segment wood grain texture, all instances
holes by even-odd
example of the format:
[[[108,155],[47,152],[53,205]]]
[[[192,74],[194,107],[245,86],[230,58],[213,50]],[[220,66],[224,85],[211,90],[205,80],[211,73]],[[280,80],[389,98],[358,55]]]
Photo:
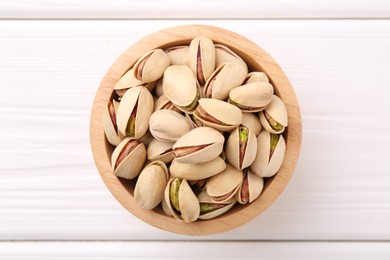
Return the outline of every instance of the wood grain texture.
[[[283,0],[268,1],[264,0],[245,0],[241,1],[225,0],[208,1],[204,0],[192,0],[183,2],[175,0],[153,1],[132,0],[128,1],[116,0],[85,0],[81,1],[71,0],[61,2],[45,0],[2,0],[0,4],[0,18],[5,19],[222,19],[232,19],[295,18],[301,19],[314,18],[390,18],[390,3],[385,0],[360,0],[356,1],[348,0],[337,0],[319,1],[301,0],[292,2]]]
[[[181,259],[185,256],[186,259],[205,259],[203,254],[207,254],[208,259],[238,259],[244,255],[246,259],[273,259],[277,260],[282,259],[300,260],[305,259],[366,259],[387,260],[390,255],[390,250],[389,243],[364,243],[360,242],[356,243],[312,242],[308,243],[298,242],[218,242],[211,243],[207,242],[194,242],[185,241],[181,242],[58,242],[54,243],[38,242],[0,243],[0,259],[7,260],[35,259],[37,260],[80,259],[84,260],[121,259],[129,259],[129,257],[139,259],[158,259],[162,258],[177,259]]]
[[[183,236],[170,234],[143,223],[121,207],[106,189],[95,168],[89,146],[89,114],[97,86],[110,65],[123,50],[145,35],[166,27],[188,23],[180,21],[51,21],[0,21],[0,88],[2,92],[0,96],[0,177],[0,239],[187,239]],[[390,167],[388,162],[390,142],[390,111],[388,107],[390,96],[388,69],[390,65],[390,21],[280,21],[189,21],[219,26],[238,32],[257,43],[269,52],[282,67],[293,84],[300,102],[303,121],[303,145],[300,160],[295,174],[286,190],[272,207],[259,217],[239,229],[220,235],[208,236],[209,239],[390,239]]]
[[[302,136],[301,116],[298,103],[293,89],[288,79],[282,70],[269,54],[260,47],[237,33],[216,27],[201,25],[188,25],[184,26],[176,26],[155,32],[138,41],[123,53],[108,70],[97,91],[91,113],[90,135],[91,145],[96,165],[107,187],[122,205],[133,214],[142,220],[161,229],[180,234],[193,235],[207,235],[225,232],[238,227],[248,222],[263,212],[277,199],[288,183],[294,171],[299,156]],[[285,103],[288,115],[288,129],[284,134],[287,146],[282,166],[275,177],[265,179],[265,186],[260,197],[251,204],[236,206],[228,212],[219,217],[205,221],[197,221],[190,223],[179,222],[172,217],[165,214],[158,208],[154,210],[143,210],[136,202],[134,198],[134,183],[116,177],[112,172],[111,164],[112,146],[108,144],[104,134],[103,121],[103,110],[111,96],[115,85],[118,81],[135,63],[143,54],[153,49],[171,47],[189,43],[200,35],[207,37],[213,41],[229,47],[239,55],[247,62],[248,66],[256,71],[264,71],[268,76],[274,87],[275,91]]]

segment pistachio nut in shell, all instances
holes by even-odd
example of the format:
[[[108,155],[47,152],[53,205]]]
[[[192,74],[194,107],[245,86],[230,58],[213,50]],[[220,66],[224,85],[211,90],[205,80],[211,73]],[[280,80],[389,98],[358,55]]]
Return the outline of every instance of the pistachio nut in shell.
[[[230,90],[240,85],[244,82],[247,71],[243,66],[233,62],[228,62],[230,63],[225,63],[219,66],[211,75],[208,79],[204,87],[204,96],[208,98],[212,98],[222,100],[224,100],[228,98]]]
[[[250,167],[253,172],[257,175],[261,177],[270,177],[276,174],[279,170],[283,162],[285,154],[286,148],[286,144],[284,139],[282,135],[272,134],[265,130],[263,130],[257,138],[258,148],[257,154],[255,160]]]
[[[199,202],[188,183],[185,179],[175,178],[171,178],[168,183],[165,190],[164,195],[164,199],[167,206],[176,220],[180,221],[184,221],[186,223],[192,222],[198,219],[200,213],[200,209]]]
[[[207,80],[214,70],[215,68],[215,50],[214,43],[208,38],[201,36],[193,39],[190,44],[189,51],[189,64],[191,69],[195,75],[201,85],[204,85]]]
[[[132,179],[138,176],[143,167],[146,157],[146,150],[144,144],[134,138],[127,137],[116,147],[112,154],[111,161],[111,165],[114,175],[127,179]]]
[[[176,112],[181,113],[181,110],[180,110],[164,95],[160,95],[155,102],[154,109],[154,111],[166,109],[175,111]]]
[[[218,67],[222,64],[228,62],[233,62],[238,64],[244,67],[247,73],[248,71],[247,65],[242,59],[242,58],[229,48],[227,46],[220,44],[215,44],[216,62],[216,67]]]
[[[165,51],[170,59],[170,61],[171,65],[184,65],[188,66],[189,62],[189,46],[183,45],[179,45],[181,46],[175,46],[165,49]]]
[[[263,178],[258,176],[252,172],[252,171],[248,168],[244,170],[244,177],[239,189],[238,190],[235,196],[237,200],[240,204],[245,204],[253,202],[253,201],[259,197],[262,191],[264,186],[264,182]]]
[[[251,132],[258,136],[262,129],[262,126],[258,115],[257,114],[249,113],[242,113],[243,115],[242,121],[242,125],[245,126],[251,130]]]
[[[137,203],[144,209],[149,210],[155,208],[163,200],[164,194],[165,189],[168,181],[169,175],[168,170],[165,164],[161,161],[154,161],[148,165],[143,169],[139,175],[135,186],[134,193],[134,198]]]
[[[167,54],[163,50],[159,49],[155,49],[148,52],[141,56],[135,64],[134,67],[134,74],[137,79],[142,81],[143,83],[147,83],[151,82],[156,81],[162,76],[165,70],[170,64],[170,60]]]
[[[205,179],[215,175],[223,171],[226,167],[225,161],[221,157],[217,157],[210,161],[202,163],[196,164],[188,164],[177,162],[177,159],[173,160],[169,168],[170,172],[173,177],[182,178],[189,180],[188,181]]]
[[[201,95],[199,85],[194,75],[190,69],[187,66],[173,65],[168,67],[164,73],[163,82],[163,92],[166,97],[183,112],[190,113],[194,110]]]
[[[269,79],[267,75],[263,72],[256,71],[248,73],[245,79],[245,84],[251,83],[254,82],[265,82],[269,83]]]
[[[132,68],[123,75],[116,84],[115,83],[114,89],[119,97],[121,98],[128,89],[133,87],[140,86],[146,87],[149,91],[153,91],[154,88],[156,84],[156,82],[146,83],[144,83],[136,78],[134,75],[134,69]]]
[[[103,124],[105,132],[106,137],[109,143],[110,143],[115,146],[116,146],[122,141],[124,137],[123,136],[118,130],[116,116],[119,104],[119,102],[112,100],[113,101],[108,101],[106,106],[104,107],[103,114]]]
[[[211,197],[212,201],[217,202],[225,202],[234,196],[238,189],[243,179],[243,172],[237,169],[228,163],[227,162],[227,166],[224,171],[208,179],[206,184],[206,188],[207,194]]]
[[[202,191],[202,192],[198,194],[198,199],[200,206],[200,214],[199,219],[201,219],[205,220],[214,218],[223,214],[228,211],[235,205],[236,201],[235,197],[230,198],[230,199],[225,202],[217,202],[213,201],[206,191]]]
[[[118,129],[123,135],[138,138],[142,137],[146,133],[148,129],[148,124],[150,115],[152,114],[154,105],[153,98],[149,91],[143,87],[139,86],[130,89],[126,92],[121,101],[118,109],[117,118]]]
[[[149,130],[154,137],[159,140],[169,142],[173,142],[177,140],[185,134],[192,130],[193,127],[189,120],[184,116],[174,111],[170,110],[158,110],[153,113],[150,117],[149,122]]]
[[[257,112],[262,110],[266,108],[266,106],[270,103],[274,90],[272,85],[268,83],[264,82],[253,82],[235,88],[230,91],[229,96],[229,102],[235,105],[240,108],[244,112]]]
[[[192,130],[186,134],[181,137],[173,146],[174,156],[177,162],[181,163],[192,164],[202,163],[213,160],[220,155],[223,150],[224,140],[224,136],[218,131],[212,128],[208,127],[199,127]]]
[[[149,144],[147,148],[147,156],[148,160],[153,161],[159,160],[165,163],[170,163],[173,159],[173,152],[172,147],[174,143],[175,142],[167,142],[161,141],[157,139],[153,139]]]
[[[215,99],[205,98],[199,99],[199,104],[194,112],[194,116],[205,125],[216,129],[220,131],[229,131],[235,128],[242,123],[242,113],[240,109],[233,105],[223,101]]]
[[[267,108],[263,111],[259,113],[260,119],[261,122],[263,127],[267,130],[272,133],[279,134],[283,132],[288,125],[288,119],[287,110],[285,105],[281,99],[275,95],[272,98],[270,103]]]
[[[251,132],[249,128],[241,125],[234,130],[233,130],[228,139],[226,143],[226,148],[225,148],[227,159],[235,168],[241,170],[251,165],[256,157],[257,149],[257,139],[254,133]]]

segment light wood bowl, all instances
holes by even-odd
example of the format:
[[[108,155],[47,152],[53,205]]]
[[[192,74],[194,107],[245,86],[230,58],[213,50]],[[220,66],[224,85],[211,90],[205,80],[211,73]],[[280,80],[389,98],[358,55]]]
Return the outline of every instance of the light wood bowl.
[[[272,57],[256,44],[240,35],[230,31],[216,27],[200,25],[186,25],[166,29],[156,32],[142,39],[126,50],[109,69],[99,87],[92,108],[90,126],[90,138],[92,150],[97,168],[103,180],[110,191],[121,204],[134,215],[145,222],[158,228],[174,233],[190,235],[206,235],[224,232],[240,226],[255,218],[269,207],[283,191],[292,175],[298,159],[301,143],[301,117],[298,103],[293,89],[288,79],[282,70]],[[189,44],[192,39],[201,35],[208,37],[216,43],[224,44],[241,56],[247,63],[250,70],[264,71],[268,76],[275,89],[276,94],[283,100],[287,107],[289,124],[284,134],[287,146],[284,162],[278,173],[272,178],[267,178],[264,189],[260,197],[252,203],[247,205],[237,205],[223,215],[211,220],[201,220],[191,223],[181,223],[170,217],[165,215],[160,208],[150,211],[141,209],[133,198],[134,190],[134,182],[116,177],[111,171],[110,160],[113,148],[106,140],[103,127],[102,118],[103,108],[112,95],[114,85],[126,71],[130,69],[139,57],[148,50],[185,44]]]

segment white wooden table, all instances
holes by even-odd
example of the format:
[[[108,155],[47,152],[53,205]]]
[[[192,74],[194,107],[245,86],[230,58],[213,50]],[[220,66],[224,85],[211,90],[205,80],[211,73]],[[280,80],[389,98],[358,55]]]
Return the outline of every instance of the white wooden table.
[[[313,259],[390,259],[390,2],[384,0],[332,1],[315,2],[307,0],[293,1],[280,0],[274,1],[173,1],[119,1],[88,1],[2,0],[0,6],[0,259],[123,259],[127,257],[218,258]],[[271,208],[247,225],[226,233],[204,237],[189,237],[168,233],[145,224],[123,209],[105,187],[94,165],[89,144],[89,115],[95,92],[104,74],[120,53],[141,37],[166,27],[193,23],[214,25],[238,32],[260,45],[276,59],[290,79],[300,101],[303,123],[303,146],[298,166],[288,188]]]

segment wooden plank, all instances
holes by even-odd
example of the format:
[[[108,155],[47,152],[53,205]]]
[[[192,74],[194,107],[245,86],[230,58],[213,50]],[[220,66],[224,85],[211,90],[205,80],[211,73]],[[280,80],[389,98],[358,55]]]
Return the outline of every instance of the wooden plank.
[[[228,19],[236,18],[241,19],[266,18],[264,19],[294,18],[389,18],[390,6],[386,0],[361,0],[357,1],[345,0],[332,0],[317,2],[303,0],[291,2],[280,0],[272,1],[260,0],[246,0],[242,1],[226,0],[209,1],[205,0],[191,0],[184,3],[176,0],[156,1],[145,1],[137,0],[125,1],[117,0],[111,1],[105,0],[95,1],[91,0],[85,1],[70,0],[61,3],[45,0],[36,0],[32,1],[24,0],[6,0],[0,2],[0,18],[7,19],[117,19]]]
[[[245,242],[194,242],[184,241],[182,242],[36,242],[0,243],[0,259],[8,260],[31,259],[43,260],[48,259],[52,260],[61,259],[89,259],[93,260],[98,259],[128,259],[129,257],[147,259],[165,258],[176,259],[205,259],[205,255],[209,259],[235,259],[245,256],[245,259],[319,259],[379,259],[388,259],[390,255],[390,243],[384,243],[356,242],[358,243],[324,242]]]
[[[143,223],[121,208],[104,186],[94,166],[89,146],[89,114],[96,89],[105,72],[118,55],[139,38],[158,29],[184,23],[176,21],[52,21],[1,21],[0,26],[0,73],[2,79],[0,101],[0,176],[0,239],[189,239],[189,237],[169,234]],[[240,33],[259,44],[276,59],[288,75],[300,101],[303,118],[303,147],[298,167],[288,187],[276,203],[262,215],[243,227],[224,234],[206,237],[209,239],[390,239],[390,179],[388,162],[390,138],[386,133],[390,131],[389,89],[390,75],[388,71],[390,64],[390,21],[284,21],[208,21],[207,24],[221,26]],[[190,23],[207,23],[198,20]]]

